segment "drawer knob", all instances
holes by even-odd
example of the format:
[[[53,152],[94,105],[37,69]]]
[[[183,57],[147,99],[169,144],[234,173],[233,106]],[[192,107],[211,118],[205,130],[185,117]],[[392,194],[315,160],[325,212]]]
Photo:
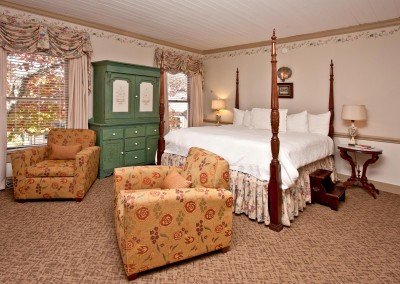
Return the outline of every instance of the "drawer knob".
[[[139,131],[135,131],[135,134],[139,133],[137,132]]]
[[[154,132],[158,131],[156,130],[158,129],[154,129]]]
[[[113,136],[117,135],[115,134],[117,133],[112,133]]]
[[[136,159],[137,159],[137,156],[133,157]]]
[[[147,150],[150,150],[150,147],[148,147]]]
[[[136,143],[134,143],[136,147],[137,145],[139,144],[135,142]]]
[[[121,152],[122,156],[124,153],[125,152]]]
[[[136,98],[138,98],[137,94],[135,97]]]

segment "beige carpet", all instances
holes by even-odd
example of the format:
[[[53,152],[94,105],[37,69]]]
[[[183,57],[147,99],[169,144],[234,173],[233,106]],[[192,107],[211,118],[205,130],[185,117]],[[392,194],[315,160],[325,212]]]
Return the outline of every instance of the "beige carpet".
[[[262,224],[251,221],[244,216],[234,216],[234,226],[233,243],[231,251],[225,254],[217,252],[142,274],[134,283],[339,283],[400,283],[400,196],[382,192],[376,201],[360,188],[348,189],[346,203],[336,212],[319,205],[310,205],[294,222],[291,228],[285,228],[281,233],[274,233]],[[22,204],[13,201],[11,190],[0,192],[0,283],[123,283],[127,282],[123,269],[114,233],[112,179],[98,180],[81,203],[73,201],[29,202]]]

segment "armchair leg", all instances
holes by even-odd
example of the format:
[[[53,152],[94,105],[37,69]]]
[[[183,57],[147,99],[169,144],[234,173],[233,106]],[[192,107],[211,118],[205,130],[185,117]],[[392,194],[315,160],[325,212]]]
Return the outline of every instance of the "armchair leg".
[[[84,199],[82,198],[76,198],[76,200],[75,198],[76,202],[80,202]]]
[[[134,280],[139,276],[137,275],[139,274],[135,273],[128,276],[128,281],[130,281]]]
[[[222,253],[225,253],[229,251],[230,250],[230,246],[226,247],[221,249]]]

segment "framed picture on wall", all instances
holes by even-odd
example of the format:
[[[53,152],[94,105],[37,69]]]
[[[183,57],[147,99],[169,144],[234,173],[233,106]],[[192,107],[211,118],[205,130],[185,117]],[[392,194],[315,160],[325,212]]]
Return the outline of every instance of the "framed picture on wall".
[[[278,83],[278,98],[293,98],[293,83]]]

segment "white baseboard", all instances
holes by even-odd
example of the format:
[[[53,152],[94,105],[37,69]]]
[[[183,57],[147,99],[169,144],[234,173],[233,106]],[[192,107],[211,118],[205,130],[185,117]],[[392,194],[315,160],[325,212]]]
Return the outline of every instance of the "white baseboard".
[[[400,186],[377,181],[371,180],[368,181],[372,183],[373,183],[378,190],[387,192],[400,195]],[[346,180],[350,176],[342,174],[337,174],[339,179],[342,180]]]

